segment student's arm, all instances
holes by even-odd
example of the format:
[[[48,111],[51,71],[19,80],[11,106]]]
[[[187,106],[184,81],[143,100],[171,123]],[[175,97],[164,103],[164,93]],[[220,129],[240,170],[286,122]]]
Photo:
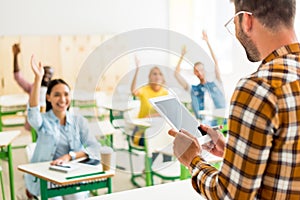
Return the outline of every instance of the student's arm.
[[[35,107],[39,105],[39,99],[41,83],[44,74],[44,70],[40,62],[37,64],[33,55],[32,54],[31,61],[31,66],[35,76],[34,79],[33,87],[31,92],[30,97],[29,103],[30,107]]]
[[[68,162],[72,160],[72,157],[68,154],[66,154],[60,157],[55,160],[54,160],[49,164],[54,165],[60,165],[64,163]],[[73,152],[76,154],[75,159],[78,159],[83,157],[87,157],[86,153],[82,151],[78,151],[80,152]]]
[[[26,93],[30,94],[32,88],[32,84],[25,80],[22,76],[20,72],[20,69],[18,61],[18,56],[21,51],[20,48],[19,44],[14,44],[12,48],[13,54],[13,66],[14,78],[15,80],[18,84]]]
[[[219,69],[218,62],[215,55],[213,50],[209,42],[207,34],[203,29],[202,33],[203,37],[203,40],[205,40],[207,44],[212,57],[215,64],[215,73],[217,80],[221,83],[222,83],[222,79],[221,78]]]
[[[140,62],[138,58],[137,57],[136,55],[135,58],[136,69],[131,85],[131,93],[135,96],[139,95],[138,94],[138,90],[136,90],[136,81],[139,69]]]
[[[40,62],[38,65],[35,61],[34,56],[32,56],[31,59],[31,64],[32,72],[33,70],[35,76],[32,90],[29,96],[29,106],[27,110],[28,111],[27,116],[28,121],[31,126],[36,130],[37,130],[41,127],[43,120],[40,112],[39,103],[39,99],[41,83],[44,72],[44,70]]]
[[[180,71],[181,63],[185,54],[186,54],[186,49],[184,45],[182,48],[182,50],[181,55],[178,62],[174,73],[175,77],[182,87],[186,90],[188,90],[188,84],[180,74]]]

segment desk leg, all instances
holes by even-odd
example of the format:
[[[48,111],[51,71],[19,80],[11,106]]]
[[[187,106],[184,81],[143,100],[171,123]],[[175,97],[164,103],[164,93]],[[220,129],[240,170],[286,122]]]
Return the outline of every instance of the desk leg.
[[[181,171],[180,176],[180,180],[184,180],[190,177],[190,173],[187,168],[183,165],[181,163],[180,168]]]
[[[14,178],[13,167],[12,152],[12,148],[10,143],[7,147],[8,159],[9,174],[10,184],[10,188],[11,200],[14,200],[15,199],[14,186]]]
[[[112,179],[110,178],[107,179],[108,189],[108,194],[112,193]]]
[[[151,167],[152,163],[152,158],[150,158],[147,156],[145,156],[145,166],[146,186],[152,186],[153,184],[152,175],[152,171]]]
[[[110,122],[112,123],[114,119],[113,112],[113,110],[111,109],[109,109],[110,117]]]
[[[47,185],[47,181],[42,179],[40,179],[40,191],[41,195],[40,193],[41,197],[41,200],[48,200],[48,195],[47,188],[48,190]]]

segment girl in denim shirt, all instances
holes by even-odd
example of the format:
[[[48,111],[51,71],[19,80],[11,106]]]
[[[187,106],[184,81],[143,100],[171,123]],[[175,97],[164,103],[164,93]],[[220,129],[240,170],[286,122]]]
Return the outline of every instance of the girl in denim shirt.
[[[53,80],[49,83],[46,96],[46,113],[40,113],[39,108],[39,92],[44,71],[41,63],[37,64],[32,55],[31,62],[31,66],[35,76],[33,87],[30,97],[28,112],[28,120],[30,124],[37,132],[38,136],[36,146],[31,162],[33,163],[37,162],[52,161],[51,165],[61,164],[69,161],[83,157],[89,157],[99,159],[100,151],[100,145],[94,136],[89,133],[87,122],[88,121],[81,116],[75,115],[68,111],[71,102],[70,93],[70,89],[66,82],[60,79]],[[38,196],[40,193],[39,181],[34,177],[26,173],[25,177],[25,181],[27,189],[32,195]],[[54,199],[82,199],[89,196],[87,192],[83,192],[72,195],[67,195],[63,197],[53,198]]]

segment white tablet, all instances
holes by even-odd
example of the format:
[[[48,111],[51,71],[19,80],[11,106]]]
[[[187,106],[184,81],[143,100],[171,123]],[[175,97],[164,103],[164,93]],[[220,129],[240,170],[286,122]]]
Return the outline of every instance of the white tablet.
[[[176,97],[172,95],[165,95],[167,96],[163,96],[149,99],[149,101],[153,106],[156,111],[166,120],[169,125],[177,131],[183,129],[194,135],[195,137],[200,138],[200,142],[203,144],[210,141],[211,140],[209,136],[207,135],[202,135],[198,128],[200,124],[198,121]]]

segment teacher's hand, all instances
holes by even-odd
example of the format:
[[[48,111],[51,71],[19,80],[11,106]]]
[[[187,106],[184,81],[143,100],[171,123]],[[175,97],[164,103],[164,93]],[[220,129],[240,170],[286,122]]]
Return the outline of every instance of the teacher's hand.
[[[214,155],[219,157],[223,157],[224,150],[225,148],[226,142],[225,138],[222,133],[217,130],[215,130],[211,128],[208,126],[202,124],[200,125],[203,130],[207,132],[207,134],[211,137],[212,141],[203,145],[202,144],[203,149],[207,150],[208,151]]]
[[[172,129],[168,132],[171,136],[175,137],[173,144],[173,148],[174,154],[181,163],[189,168],[193,158],[201,154],[202,150],[200,145],[196,137],[184,130],[182,130],[178,132],[173,129]]]

